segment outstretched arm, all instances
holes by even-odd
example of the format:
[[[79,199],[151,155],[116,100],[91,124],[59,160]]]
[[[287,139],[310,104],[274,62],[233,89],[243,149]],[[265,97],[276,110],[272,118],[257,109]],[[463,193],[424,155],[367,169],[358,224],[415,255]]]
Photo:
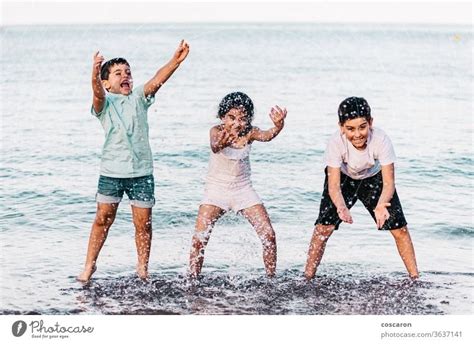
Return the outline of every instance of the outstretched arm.
[[[348,208],[347,207],[343,197],[340,185],[340,177],[341,173],[340,168],[336,168],[328,166],[327,165],[328,185],[328,189],[329,195],[333,203],[336,207],[339,218],[343,221],[347,223],[353,223],[352,217]]]
[[[250,141],[255,141],[253,140],[264,142],[270,141],[278,135],[284,126],[284,120],[287,114],[287,109],[282,109],[278,106],[272,107],[269,115],[275,126],[267,130],[261,130],[255,127],[252,131],[250,137]]]
[[[93,60],[92,78],[93,100],[93,105],[94,111],[98,114],[103,110],[105,103],[105,91],[102,84],[100,74],[101,69],[101,65],[104,60],[104,56],[100,55],[98,50],[94,55]]]
[[[159,89],[169,78],[180,65],[180,64],[187,56],[189,52],[189,47],[188,43],[182,40],[176,51],[170,61],[158,70],[154,77],[145,84],[144,91],[146,97],[155,95],[155,94]]]
[[[382,170],[382,178],[383,184],[382,191],[380,196],[376,207],[374,211],[376,219],[377,227],[381,228],[389,217],[390,216],[388,211],[386,208],[391,206],[390,202],[395,192],[395,188],[394,163],[387,165],[382,165],[381,172]]]

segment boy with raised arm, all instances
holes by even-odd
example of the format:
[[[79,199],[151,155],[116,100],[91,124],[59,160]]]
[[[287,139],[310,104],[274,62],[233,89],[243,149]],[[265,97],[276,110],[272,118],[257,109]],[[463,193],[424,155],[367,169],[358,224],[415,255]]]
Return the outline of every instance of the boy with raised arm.
[[[134,88],[130,64],[124,58],[114,58],[103,64],[104,58],[97,52],[94,57],[92,76],[93,102],[91,112],[102,124],[105,134],[105,140],[102,152],[99,182],[96,196],[97,206],[96,216],[91,229],[84,271],[76,279],[87,283],[96,269],[96,262],[109,230],[115,218],[118,206],[125,192],[129,197],[132,211],[138,260],[136,271],[139,278],[147,280],[152,234],[152,208],[155,202],[154,193],[153,160],[148,133],[147,110],[153,104],[155,94],[186,58],[189,52],[189,45],[183,40],[169,62],[157,71],[153,78],[144,84]]]

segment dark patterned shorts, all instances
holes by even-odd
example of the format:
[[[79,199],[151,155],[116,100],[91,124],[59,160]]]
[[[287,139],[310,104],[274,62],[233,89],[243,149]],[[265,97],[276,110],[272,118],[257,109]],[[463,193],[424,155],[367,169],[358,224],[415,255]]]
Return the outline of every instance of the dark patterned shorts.
[[[382,174],[381,171],[374,176],[360,180],[355,180],[346,175],[341,172],[341,191],[346,204],[349,209],[359,200],[361,201],[372,217],[375,222],[375,217],[374,210],[377,204],[381,194],[383,186]],[[337,230],[342,221],[339,217],[335,206],[330,198],[328,190],[328,184],[327,169],[324,170],[326,174],[318,219],[316,220],[315,225],[319,224],[326,225],[334,225]],[[385,222],[381,230],[399,229],[407,225],[407,224],[396,190],[390,202],[391,206],[387,208],[390,216]]]

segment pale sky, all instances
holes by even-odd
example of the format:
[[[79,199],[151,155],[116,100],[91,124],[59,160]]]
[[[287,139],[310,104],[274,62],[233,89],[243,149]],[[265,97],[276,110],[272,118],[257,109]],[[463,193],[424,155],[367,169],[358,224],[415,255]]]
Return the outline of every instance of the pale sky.
[[[150,23],[173,22],[305,22],[328,23],[403,23],[426,24],[455,24],[472,25],[472,2],[410,1],[380,1],[374,2],[346,1],[342,2],[330,1],[277,2],[265,0],[255,1],[222,1],[218,2],[184,1],[167,2],[163,1],[143,1],[139,2],[111,0],[93,1],[24,1],[0,0],[2,4],[1,9],[1,25],[10,25],[97,23]]]

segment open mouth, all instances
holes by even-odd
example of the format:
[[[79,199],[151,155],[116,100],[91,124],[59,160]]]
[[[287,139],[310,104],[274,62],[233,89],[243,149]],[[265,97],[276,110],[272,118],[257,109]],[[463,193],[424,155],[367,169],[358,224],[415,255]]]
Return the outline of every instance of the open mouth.
[[[129,81],[125,81],[120,84],[121,88],[126,88],[130,89],[130,83]]]

